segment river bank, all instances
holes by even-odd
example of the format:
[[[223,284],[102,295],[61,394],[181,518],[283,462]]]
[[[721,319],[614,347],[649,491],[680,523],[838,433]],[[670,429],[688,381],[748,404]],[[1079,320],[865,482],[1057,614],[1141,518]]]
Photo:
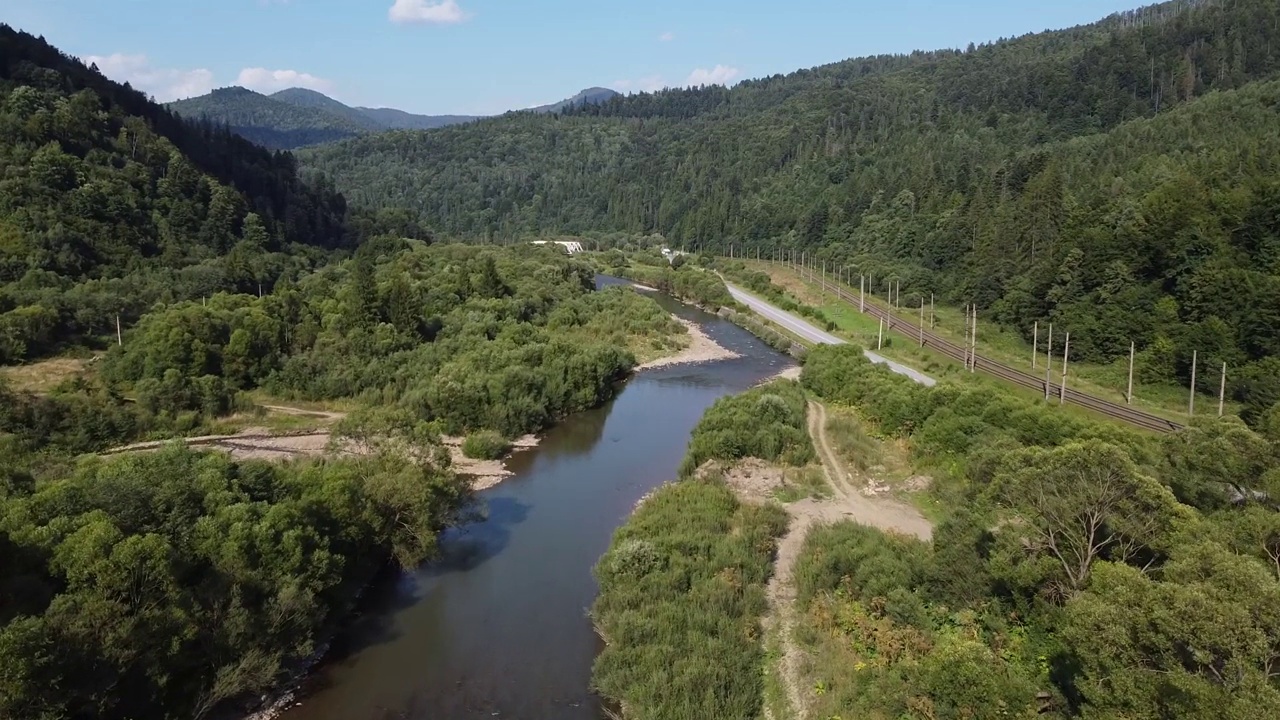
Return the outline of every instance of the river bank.
[[[747,389],[793,363],[738,327],[663,295],[656,298],[668,311],[694,323],[716,344],[738,355],[737,359],[656,367],[630,377],[610,404],[566,418],[541,436],[539,446],[512,456],[505,467],[515,475],[480,494],[488,510],[485,520],[450,530],[441,539],[439,562],[376,584],[359,610],[361,620],[341,638],[297,695],[303,704],[286,708],[283,720],[345,720],[352,718],[424,720],[441,717],[478,720],[500,716],[536,720],[598,720],[605,716],[598,697],[591,692],[590,673],[602,645],[583,610],[594,602],[599,588],[590,570],[607,550],[611,536],[645,494],[675,476],[693,427],[707,408],[721,397]]]
[[[690,343],[686,348],[672,355],[647,362],[637,366],[634,370],[638,372],[675,365],[710,362],[735,359],[742,356],[721,346],[708,336],[696,323],[673,315],[674,319],[685,327],[690,337]]]

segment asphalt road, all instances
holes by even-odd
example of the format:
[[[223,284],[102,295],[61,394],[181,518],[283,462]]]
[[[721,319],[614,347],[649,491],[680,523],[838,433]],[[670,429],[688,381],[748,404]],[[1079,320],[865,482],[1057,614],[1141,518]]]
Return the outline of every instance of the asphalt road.
[[[726,283],[729,292],[737,300],[761,316],[793,333],[806,341],[817,344],[846,344],[845,341],[816,327],[808,322],[769,303],[731,284]],[[914,369],[893,361],[868,350],[864,350],[865,356],[873,363],[886,365],[894,372],[905,376],[920,384],[931,387],[936,384],[936,380]]]

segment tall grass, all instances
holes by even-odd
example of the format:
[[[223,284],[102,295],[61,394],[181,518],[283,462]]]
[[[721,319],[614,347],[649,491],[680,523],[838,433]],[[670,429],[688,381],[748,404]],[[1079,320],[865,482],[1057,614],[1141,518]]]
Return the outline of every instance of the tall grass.
[[[884,463],[884,450],[879,440],[869,435],[857,418],[833,411],[828,417],[825,428],[828,437],[834,449],[850,468],[863,473]]]
[[[766,609],[765,589],[777,540],[787,529],[786,513],[779,507],[742,504],[720,480],[691,480],[666,486],[652,495],[617,533],[610,548],[594,569],[601,591],[592,611],[593,621],[608,645],[596,661],[592,683],[599,694],[620,705],[628,720],[742,720],[759,716],[763,691],[763,653],[759,620]]]

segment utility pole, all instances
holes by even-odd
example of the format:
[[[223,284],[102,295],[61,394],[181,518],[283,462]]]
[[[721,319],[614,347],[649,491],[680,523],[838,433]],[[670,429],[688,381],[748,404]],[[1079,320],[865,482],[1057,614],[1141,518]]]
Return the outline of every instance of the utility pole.
[[[1224,413],[1225,390],[1227,365],[1224,361],[1222,369],[1220,389],[1218,409],[1218,416],[1222,417]]]
[[[1035,321],[1033,328],[1033,342],[1032,365],[1033,370],[1037,367],[1038,353],[1038,321]]]
[[[922,349],[924,346],[924,304],[923,297],[921,294],[920,301],[919,335],[919,345]]]
[[[1191,374],[1190,390],[1189,409],[1189,416],[1194,416],[1195,387],[1198,358],[1198,351],[1193,351],[1193,364]]]
[[[825,259],[822,263],[821,276],[821,293],[820,297],[825,298],[826,290],[826,263]]]
[[[884,321],[884,317],[881,315],[879,325],[879,333],[878,337],[877,350],[881,350],[883,345]]]
[[[901,311],[901,283],[900,278],[897,282],[897,289],[895,295],[897,303],[897,308]]]
[[[971,364],[970,371],[971,373],[976,372],[976,342],[977,320],[977,314],[976,303],[974,306],[972,323],[973,325],[971,336]]]
[[[1065,394],[1069,355],[1069,345],[1070,335],[1069,331],[1066,335],[1063,354],[1063,365],[1061,381],[1060,396],[1060,404],[1065,404]]]
[[[865,302],[866,280],[866,275],[860,275],[860,312],[865,313]]]
[[[936,315],[935,294],[931,292],[930,307],[930,328],[933,329],[936,323]]]
[[[122,346],[122,335],[120,318],[118,312],[115,317],[116,323],[117,336],[118,346]]]
[[[1045,400],[1048,401],[1050,389],[1050,382],[1052,363],[1053,338],[1052,327],[1052,323],[1050,323],[1047,341],[1046,367],[1045,384]]]
[[[963,324],[964,334],[962,345],[964,352],[964,367],[967,371],[969,367],[969,351],[970,345],[969,341],[970,323],[970,317],[971,305],[966,302],[965,311]]]
[[[1133,386],[1134,364],[1136,349],[1136,343],[1131,341],[1131,349],[1128,376],[1128,387],[1126,395],[1126,403],[1131,405],[1133,397]]]

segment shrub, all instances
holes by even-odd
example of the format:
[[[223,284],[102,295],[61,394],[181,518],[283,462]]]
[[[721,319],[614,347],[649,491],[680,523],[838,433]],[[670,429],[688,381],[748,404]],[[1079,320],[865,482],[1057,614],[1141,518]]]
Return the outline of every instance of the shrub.
[[[722,482],[691,480],[668,485],[655,492],[617,533],[611,547],[594,570],[601,588],[591,616],[607,644],[593,667],[593,686],[601,695],[628,708],[628,717],[712,720],[736,720],[760,716],[764,674],[759,619],[767,607],[764,591],[776,542],[787,526],[786,512],[776,505],[758,506],[740,503]]]
[[[804,465],[815,457],[806,422],[807,400],[799,384],[793,381],[777,381],[736,396],[722,398],[708,410],[693,432],[689,449],[680,471],[681,477],[689,477],[707,460],[731,461],[751,457],[797,466]]]
[[[510,443],[498,433],[490,430],[483,430],[467,435],[462,444],[462,451],[465,456],[472,459],[493,460],[505,456],[510,449]]]

